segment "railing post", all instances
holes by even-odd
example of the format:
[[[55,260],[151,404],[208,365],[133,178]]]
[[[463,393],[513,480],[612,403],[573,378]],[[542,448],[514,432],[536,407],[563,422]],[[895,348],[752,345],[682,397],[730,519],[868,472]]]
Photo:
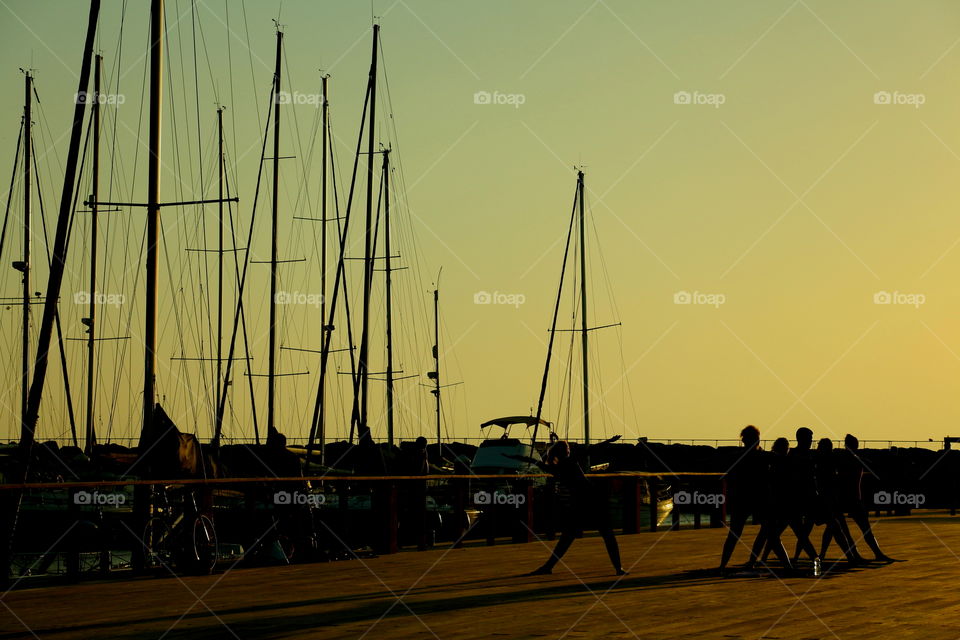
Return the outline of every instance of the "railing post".
[[[452,479],[452,485],[454,496],[454,516],[455,520],[454,533],[454,548],[460,548],[464,545],[462,541],[467,530],[467,518],[466,514],[467,494],[467,481],[462,479]]]
[[[426,500],[427,494],[426,490],[427,482],[426,480],[417,479],[408,481],[412,483],[411,491],[414,503],[413,508],[413,516],[415,519],[415,527],[417,542],[417,550],[422,551],[428,549],[427,540],[427,517]]]
[[[74,580],[78,579],[80,571],[79,548],[79,539],[78,535],[80,532],[79,522],[81,517],[81,511],[76,499],[76,489],[69,489],[66,491],[67,497],[67,508],[69,516],[69,520],[72,524],[71,530],[67,534],[65,539],[66,561],[66,573],[68,580]],[[56,548],[52,551],[56,554]]]
[[[658,479],[655,477],[650,477],[648,481],[649,503],[649,530],[652,532],[656,532],[658,528]]]
[[[514,508],[514,529],[513,542],[518,543],[528,543],[534,541],[533,522],[533,487],[530,478],[524,478],[516,481],[513,485],[514,495],[518,497],[522,496],[524,500],[522,504],[517,504]]]
[[[640,478],[625,478],[622,483],[622,515],[623,521],[622,526],[624,534],[633,534],[638,533],[641,527],[641,503]]]
[[[379,538],[377,553],[384,554],[392,554],[398,552],[398,510],[397,505],[398,501],[396,481],[390,480],[376,482],[373,494],[375,510],[380,513],[374,518],[382,523],[383,529]]]

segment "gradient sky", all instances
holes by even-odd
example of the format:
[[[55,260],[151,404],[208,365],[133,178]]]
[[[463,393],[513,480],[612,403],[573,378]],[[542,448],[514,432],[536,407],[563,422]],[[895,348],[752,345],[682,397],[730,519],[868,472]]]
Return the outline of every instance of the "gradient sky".
[[[586,171],[591,325],[623,323],[591,334],[594,434],[675,438],[733,438],[743,424],[754,423],[770,438],[809,425],[818,437],[854,432],[864,439],[938,439],[957,432],[960,367],[960,304],[953,275],[960,269],[960,227],[955,190],[960,166],[959,85],[951,73],[960,63],[960,7],[949,1],[834,2],[814,1],[660,2],[377,1],[384,64],[378,113],[379,140],[393,145],[406,189],[394,223],[404,271],[396,274],[398,366],[418,377],[399,382],[398,433],[405,438],[433,431],[432,398],[424,387],[431,341],[430,292],[440,267],[446,381],[465,383],[446,392],[445,431],[449,436],[477,438],[481,421],[534,408],[578,165]],[[225,104],[231,180],[239,186],[238,226],[247,229],[272,74],[277,11],[285,34],[284,87],[308,96],[318,92],[320,68],[331,74],[331,98],[341,191],[346,191],[369,63],[371,5],[359,2],[196,2],[168,0],[169,73],[166,85],[163,198],[215,197],[215,103]],[[22,67],[33,66],[43,109],[38,150],[51,235],[88,8],[86,2],[0,0],[0,82],[0,181],[7,186],[22,108]],[[159,393],[180,428],[210,436],[209,370],[169,359],[209,352],[204,259],[183,250],[215,241],[216,208],[165,210],[166,257],[162,260]],[[132,335],[127,345],[104,343],[97,415],[100,432],[128,438],[138,431],[143,286],[135,287],[143,212],[124,210],[102,241],[110,251],[104,292],[126,294],[126,304],[102,310],[104,335]],[[120,48],[120,1],[104,1],[98,41],[112,89],[126,98],[118,109],[114,194],[143,201],[146,154],[137,151],[148,22],[147,2],[128,2]],[[283,267],[282,291],[318,293],[316,225],[293,221],[292,215],[317,215],[318,148],[307,162],[317,110],[305,103],[284,112],[283,151],[298,157],[283,164],[280,252],[309,262]],[[280,370],[311,372],[280,382],[279,424],[291,437],[305,434],[316,384],[317,356],[284,351]],[[3,375],[1,437],[17,434],[19,310],[4,309],[0,345],[11,365]],[[571,333],[562,333],[544,415],[564,434],[581,434],[579,395],[568,412],[564,391]],[[67,335],[80,337],[82,309],[69,298],[86,282],[87,221],[75,228],[62,308]],[[267,269],[253,265],[248,300],[255,371],[266,371]],[[294,305],[282,310],[282,344],[316,348],[319,313],[312,306]],[[44,438],[67,432],[60,368],[52,366],[39,429]],[[237,376],[227,434],[252,436],[245,377]],[[346,436],[347,377],[334,375],[329,420],[331,436]],[[268,191],[262,192],[251,258],[269,257]],[[83,343],[67,343],[77,408],[82,415]],[[372,382],[373,435],[384,436],[382,382]],[[522,295],[523,305],[474,304],[478,292]],[[720,305],[674,303],[678,292],[721,295]],[[520,95],[521,105],[475,103],[476,92]],[[3,266],[1,296],[18,296],[19,277]],[[254,381],[262,428],[266,383]],[[562,304],[561,326],[571,326],[572,298]],[[374,332],[382,328],[382,302],[376,290]],[[372,369],[382,372],[381,339],[376,339]],[[17,237],[2,261],[20,259]],[[194,23],[199,77],[194,76]],[[347,372],[345,354],[331,360]]]

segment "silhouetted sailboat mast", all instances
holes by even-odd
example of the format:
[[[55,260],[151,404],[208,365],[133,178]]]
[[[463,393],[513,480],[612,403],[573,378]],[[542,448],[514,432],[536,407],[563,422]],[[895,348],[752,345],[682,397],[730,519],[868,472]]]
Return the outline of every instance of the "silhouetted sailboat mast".
[[[27,423],[29,400],[30,366],[30,338],[29,333],[30,309],[31,235],[31,181],[32,121],[32,75],[28,70],[25,75],[24,117],[23,170],[23,259],[18,268],[22,273],[22,356],[21,369],[22,377],[21,384],[22,420]]]

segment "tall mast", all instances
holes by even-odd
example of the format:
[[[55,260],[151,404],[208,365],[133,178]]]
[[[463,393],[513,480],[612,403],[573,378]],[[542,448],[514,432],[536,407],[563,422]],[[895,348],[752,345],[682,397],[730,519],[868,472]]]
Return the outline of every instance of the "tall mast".
[[[30,345],[29,331],[30,315],[31,224],[31,187],[32,111],[32,75],[28,70],[25,74],[24,122],[24,190],[23,235],[23,256],[22,271],[23,275],[22,306],[22,378],[21,382],[22,418],[25,424],[28,417],[30,373],[29,351]]]
[[[370,100],[370,112],[367,157],[367,181],[365,233],[364,272],[362,320],[361,338],[358,368],[360,405],[359,409],[358,442],[369,445],[371,439],[368,418],[368,338],[370,303],[372,279],[372,245],[373,179],[373,167],[375,124],[377,58],[379,25],[373,24],[373,31],[371,67],[369,72]]]
[[[156,325],[157,306],[160,192],[161,117],[162,113],[162,69],[164,26],[164,0],[151,0],[150,53],[149,157],[148,170],[146,288],[144,382],[143,405],[144,411],[140,445],[146,445],[144,436],[151,427],[155,400],[156,343],[157,336]]]
[[[321,91],[322,95],[322,160],[321,167],[322,171],[321,184],[321,344],[326,344],[326,334],[329,329],[326,325],[326,309],[327,291],[326,287],[327,251],[327,195],[329,104],[328,94],[329,88],[329,74],[324,74],[321,79],[322,83]],[[320,414],[313,420],[317,425],[319,441],[319,463],[324,465],[325,431],[325,385],[321,383],[318,390],[318,398],[316,408]]]
[[[386,316],[385,320],[387,351],[386,382],[387,420],[387,430],[388,444],[392,446],[394,442],[394,381],[393,358],[392,321],[391,240],[390,217],[389,149],[384,149],[383,156],[384,209],[385,255],[385,290],[386,300],[385,304]]]
[[[86,400],[87,409],[84,451],[89,456],[96,442],[94,419],[95,386],[96,298],[96,281],[97,259],[99,181],[100,123],[100,103],[102,56],[95,56],[94,78],[94,98],[92,106],[93,143],[92,160],[92,191],[90,202],[91,227],[89,304],[87,354],[88,358]]]
[[[580,250],[581,320],[582,356],[583,404],[584,442],[588,447],[590,443],[589,402],[588,334],[587,315],[587,294],[585,252],[584,192],[584,174],[581,169],[578,174],[579,230]]]
[[[433,373],[434,383],[434,388],[432,392],[435,397],[436,426],[437,443],[439,447],[441,443],[441,410],[440,387],[441,389],[440,374],[439,345],[439,295],[438,291],[439,285],[439,281],[433,291],[434,311],[434,338],[433,355],[435,362],[435,369]]]
[[[278,27],[277,35],[276,62],[274,80],[274,141],[272,211],[270,300],[269,353],[268,394],[268,417],[267,426],[268,435],[275,427],[275,382],[276,360],[276,307],[278,246],[277,242],[278,220],[278,214],[280,139],[280,103],[282,38],[283,34]]]
[[[85,106],[85,101],[76,100],[74,110],[60,205],[42,317],[37,344],[37,353],[28,401],[28,410],[21,428],[21,445],[28,447],[33,445],[48,363],[49,348],[57,313],[58,303],[68,249],[67,239],[73,206],[73,200]],[[93,46],[100,6],[100,0],[91,0],[87,30],[78,82],[77,96],[86,92],[88,86]]]
[[[217,357],[216,368],[215,397],[219,401],[223,381],[222,374],[223,297],[223,257],[224,253],[223,238],[224,230],[223,203],[224,181],[223,124],[223,106],[217,108],[218,142],[218,279],[217,332]],[[218,423],[215,427],[216,436],[215,441],[219,443],[220,424],[217,418]]]

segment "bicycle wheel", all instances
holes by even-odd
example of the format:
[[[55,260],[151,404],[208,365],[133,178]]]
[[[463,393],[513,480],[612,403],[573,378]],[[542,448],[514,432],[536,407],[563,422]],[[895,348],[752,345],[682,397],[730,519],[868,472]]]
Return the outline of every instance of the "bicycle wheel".
[[[192,540],[191,560],[195,565],[193,570],[199,573],[211,573],[216,565],[218,554],[216,533],[212,519],[205,515],[200,515],[194,521]]]
[[[173,560],[173,552],[174,544],[172,527],[163,517],[154,516],[149,519],[145,527],[142,542],[144,547],[145,567],[154,569],[165,568],[170,568]]]

